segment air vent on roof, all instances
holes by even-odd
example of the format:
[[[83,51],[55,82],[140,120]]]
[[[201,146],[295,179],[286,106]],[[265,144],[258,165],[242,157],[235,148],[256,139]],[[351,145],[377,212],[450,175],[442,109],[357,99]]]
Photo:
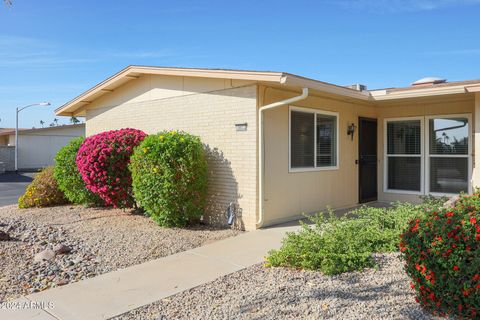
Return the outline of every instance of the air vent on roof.
[[[367,90],[367,86],[362,84],[353,84],[355,85],[350,85],[346,87],[359,91],[363,91]]]
[[[444,83],[448,80],[445,79],[436,77],[427,77],[418,80],[412,83],[412,86],[426,85],[430,85]]]

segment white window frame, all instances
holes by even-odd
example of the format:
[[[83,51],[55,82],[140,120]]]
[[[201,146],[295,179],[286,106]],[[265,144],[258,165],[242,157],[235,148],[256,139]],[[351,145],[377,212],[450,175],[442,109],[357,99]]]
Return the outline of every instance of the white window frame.
[[[339,123],[340,118],[338,112],[327,111],[318,109],[292,106],[289,106],[288,133],[288,159],[289,173],[310,172],[315,171],[319,171],[338,170],[340,161],[339,154],[340,154],[339,149],[340,144],[339,141]],[[291,165],[291,115],[292,111],[295,111],[309,113],[315,114],[314,119],[314,167],[292,168]],[[321,115],[334,116],[336,117],[336,139],[335,143],[336,153],[336,166],[321,167],[317,167],[317,114]]]
[[[401,117],[397,118],[388,118],[384,119],[384,179],[383,188],[385,193],[409,194],[414,195],[424,195],[424,182],[423,180],[425,168],[424,163],[424,144],[423,140],[424,132],[424,117]],[[420,191],[415,191],[392,189],[388,189],[388,157],[420,157]],[[420,121],[420,155],[404,154],[388,154],[388,122],[399,122],[401,121]]]
[[[468,174],[467,172],[468,193],[472,194],[472,187],[471,183],[472,175],[472,120],[471,114],[450,114],[446,115],[441,115],[425,116],[425,123],[427,129],[425,133],[425,160],[427,169],[425,173],[425,179],[426,193],[435,196],[451,196],[455,194],[451,193],[430,192],[430,156],[431,158],[430,149],[430,136],[429,138],[430,130],[430,119],[437,119],[460,118],[467,118],[468,122],[468,150],[466,155],[433,155],[433,157],[458,158],[468,158]]]
[[[410,117],[384,118],[384,156],[383,173],[384,177],[383,182],[383,192],[388,193],[420,195],[445,196],[452,196],[452,193],[448,193],[430,192],[430,161],[429,120],[431,119],[446,118],[458,118],[463,117],[468,119],[469,128],[468,129],[468,151],[467,155],[435,155],[435,157],[452,157],[468,158],[468,175],[467,179],[468,185],[468,193],[472,194],[472,178],[473,166],[472,143],[473,136],[472,133],[472,113],[465,113],[463,114],[440,114],[424,116]],[[421,168],[420,172],[421,176],[421,192],[413,191],[388,189],[388,156],[413,156],[411,155],[388,155],[387,126],[388,122],[401,121],[407,121],[410,120],[420,120],[421,130]]]

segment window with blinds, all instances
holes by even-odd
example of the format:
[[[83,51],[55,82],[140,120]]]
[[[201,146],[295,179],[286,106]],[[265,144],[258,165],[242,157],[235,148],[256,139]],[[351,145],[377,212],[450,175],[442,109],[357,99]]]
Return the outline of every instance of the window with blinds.
[[[291,168],[297,168],[314,167],[314,161],[315,125],[315,114],[311,113],[292,111],[291,114],[291,130],[290,134],[291,148]]]
[[[307,109],[291,108],[290,113],[290,165],[291,169],[316,169],[333,168],[337,166],[337,121],[338,115],[333,113]]]
[[[451,193],[468,192],[468,176],[469,172],[468,168],[469,160],[469,127],[467,118],[459,117],[457,118],[432,118],[428,120],[429,144],[428,156],[429,164],[429,189],[432,192],[445,193]]]
[[[387,121],[387,152],[386,156],[387,168],[387,188],[391,190],[400,190],[417,192],[421,192],[421,171],[422,165],[421,140],[422,129],[420,120],[394,120],[392,121]]]
[[[327,115],[317,114],[316,131],[317,138],[316,143],[316,148],[317,152],[316,157],[316,163],[317,167],[325,167],[336,166],[336,117]]]
[[[411,118],[386,120],[385,177],[386,191],[399,191],[413,192],[421,194],[455,194],[470,191],[471,165],[471,141],[469,121],[469,116],[454,115],[450,116],[430,116],[418,118]]]

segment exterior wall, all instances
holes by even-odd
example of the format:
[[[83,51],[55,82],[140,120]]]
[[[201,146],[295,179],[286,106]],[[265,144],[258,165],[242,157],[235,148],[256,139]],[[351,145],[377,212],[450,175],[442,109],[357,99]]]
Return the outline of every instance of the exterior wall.
[[[205,219],[214,224],[226,224],[226,207],[232,202],[237,206],[237,216],[236,227],[254,229],[256,220],[256,181],[257,177],[256,154],[256,85],[233,87],[230,81],[206,79],[202,80],[173,77],[151,76],[148,81],[139,79],[129,83],[123,94],[120,88],[93,103],[86,111],[86,130],[87,136],[108,130],[130,127],[140,129],[150,134],[165,130],[183,130],[199,136],[206,145],[209,168],[209,186],[208,203]],[[236,131],[235,123],[248,123],[247,131]]]
[[[243,86],[251,84],[251,82],[236,80],[222,79],[200,78],[171,76],[147,75],[142,75],[137,79],[131,81],[116,89],[112,92],[102,96],[88,105],[88,109],[101,108],[107,106],[113,106],[130,103],[134,103],[171,98],[188,95],[208,92],[230,88]]]
[[[57,152],[71,140],[80,136],[85,136],[85,126],[81,125],[76,126],[63,126],[51,128],[41,128],[37,130],[27,130],[24,132],[20,131],[18,139],[19,139],[18,160],[18,168],[21,170],[28,170],[37,169],[52,165],[54,164],[54,158]],[[15,135],[9,135],[9,146],[15,146]]]
[[[358,127],[358,117],[376,118],[375,108],[364,103],[356,103],[324,97],[310,95],[307,99],[294,104],[294,106],[338,112],[339,130],[337,136],[339,143],[339,150],[338,169],[302,172],[289,172],[289,107],[285,106],[266,111],[264,121],[265,156],[264,209],[265,224],[269,225],[294,219],[304,213],[318,212],[329,206],[336,208],[350,207],[358,203],[358,172],[356,162],[358,151],[358,135],[356,131],[353,141],[347,134],[347,125],[354,122]],[[299,94],[282,91],[278,89],[260,87],[262,105],[285,99]]]
[[[257,120],[257,107],[294,96],[299,94],[277,87],[268,87],[245,82],[233,82],[229,80],[145,75],[92,102],[86,110],[86,136],[104,131],[129,127],[140,129],[150,134],[163,130],[184,130],[201,137],[208,151],[209,173],[209,193],[206,220],[215,224],[226,224],[225,211],[229,203],[234,203],[238,209],[237,227],[254,229],[257,216]],[[339,113],[337,134],[339,145],[338,169],[301,172],[289,172],[289,105],[266,111],[264,121],[265,174],[264,183],[264,212],[265,226],[295,219],[303,213],[317,212],[328,207],[339,209],[353,206],[358,203],[358,165],[354,163],[358,156],[358,129],[352,141],[346,132],[349,124],[353,123],[358,127],[358,117],[376,118],[378,126],[378,201],[419,201],[419,196],[383,192],[384,168],[384,119],[389,118],[434,115],[461,114],[472,113],[471,131],[475,133],[475,100],[473,95],[460,95],[402,100],[395,102],[365,102],[322,94],[312,94],[306,99],[293,105],[297,107],[310,108]],[[247,131],[239,132],[235,130],[235,123],[248,123]]]
[[[9,136],[7,135],[3,135],[5,136],[0,136],[0,146],[4,146],[8,145],[9,141]]]
[[[387,118],[412,117],[417,116],[442,115],[463,114],[471,114],[470,130],[472,134],[471,136],[474,137],[476,124],[474,120],[475,106],[474,96],[460,95],[462,96],[446,97],[426,98],[399,102],[383,103],[378,106],[378,164],[378,200],[387,202],[396,201],[420,202],[419,195],[384,192],[384,120]],[[473,152],[475,153],[474,143],[472,143]]]
[[[419,195],[412,195],[383,192],[384,168],[384,119],[389,118],[436,115],[465,114],[472,114],[470,130],[475,133],[475,101],[473,95],[458,95],[460,96],[413,99],[401,102],[369,103],[363,103],[343,101],[321,96],[310,96],[305,100],[295,104],[293,106],[339,112],[339,130],[338,134],[339,144],[339,166],[337,170],[298,172],[289,172],[289,107],[285,106],[266,111],[264,124],[265,150],[265,187],[264,210],[266,225],[271,225],[277,223],[294,219],[305,213],[311,213],[323,210],[328,206],[337,209],[354,206],[358,203],[358,166],[354,163],[358,156],[358,129],[355,133],[353,141],[346,133],[348,124],[353,123],[358,127],[358,117],[377,118],[378,130],[377,134],[378,138],[378,200],[387,202],[398,201],[420,202]],[[259,90],[261,105],[285,99],[299,94],[286,92],[279,89],[261,87]]]

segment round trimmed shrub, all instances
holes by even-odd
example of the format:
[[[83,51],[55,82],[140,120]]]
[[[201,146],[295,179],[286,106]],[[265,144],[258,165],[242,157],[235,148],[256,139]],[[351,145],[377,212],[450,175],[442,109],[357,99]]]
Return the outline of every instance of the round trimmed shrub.
[[[133,192],[138,203],[157,224],[168,227],[180,227],[203,215],[206,200],[207,186],[207,165],[203,146],[199,138],[184,132],[165,131],[157,134],[148,136],[135,151],[131,159],[130,167],[133,180]]]
[[[67,145],[60,149],[55,158],[54,176],[58,184],[59,189],[62,190],[68,200],[73,203],[78,204],[82,204],[92,206],[100,206],[103,204],[103,200],[98,195],[87,189],[84,181],[83,180],[77,167],[76,160],[78,151],[85,138],[79,137],[71,140]]]
[[[46,207],[65,204],[68,202],[63,193],[58,187],[57,182],[54,177],[54,168],[51,166],[45,168],[35,176],[32,182],[27,186],[25,194],[18,199],[18,204],[19,208],[42,207]]]
[[[411,286],[416,292],[416,300],[425,308],[436,315],[443,315],[456,316],[462,318],[476,318],[480,309],[480,200],[479,193],[471,196],[462,195],[453,208],[433,210],[415,220],[411,221],[402,238],[400,245],[400,250],[405,261],[405,269],[412,281]]]
[[[123,208],[132,207],[135,203],[133,197],[131,184],[132,180],[128,165],[134,148],[144,139],[146,135],[143,131],[129,128],[104,132],[88,137],[81,145],[76,158],[77,167],[86,186],[89,190],[98,195],[104,200],[106,205],[111,205],[116,208]]]

